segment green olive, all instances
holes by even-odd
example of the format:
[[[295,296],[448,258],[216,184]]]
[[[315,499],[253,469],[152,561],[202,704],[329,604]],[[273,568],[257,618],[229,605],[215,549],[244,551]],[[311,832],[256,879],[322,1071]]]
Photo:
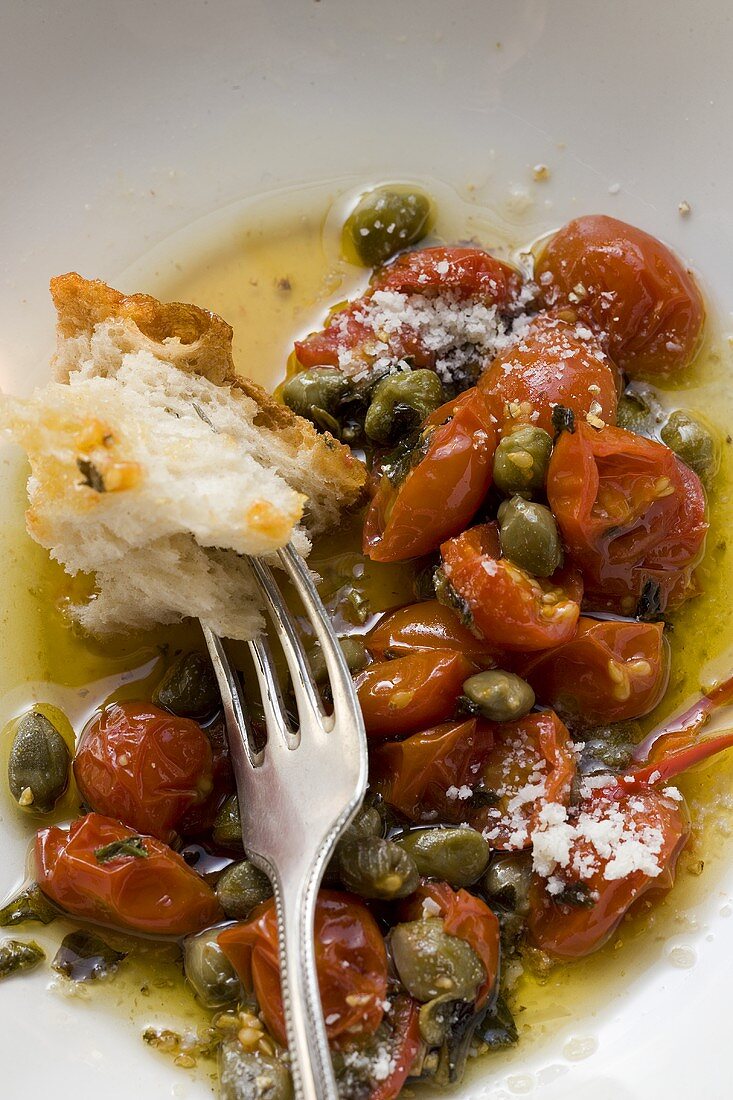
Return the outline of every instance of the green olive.
[[[338,639],[348,667],[350,672],[355,673],[364,668],[370,661],[370,655],[362,638],[357,635],[349,635]],[[328,681],[328,672],[320,644],[316,641],[309,651],[308,656],[312,675],[316,683],[320,685]]]
[[[549,577],[561,566],[563,558],[562,546],[554,517],[549,508],[543,505],[528,501],[519,496],[515,496],[500,505],[498,513],[502,554],[519,567],[538,577]]]
[[[231,919],[244,920],[256,906],[270,898],[273,892],[269,879],[263,872],[247,859],[228,866],[219,878],[215,888],[216,895],[226,915]]]
[[[241,821],[237,796],[233,794],[227,798],[217,813],[213,826],[212,835],[215,843],[227,848],[242,848],[242,842]]]
[[[480,711],[483,716],[493,721],[504,722],[515,720],[529,713],[535,702],[535,695],[531,686],[524,680],[515,674],[499,669],[493,669],[478,673],[468,678],[463,685],[463,693]]]
[[[412,857],[420,875],[435,878],[456,887],[465,887],[476,881],[485,870],[490,856],[489,845],[480,833],[469,827],[423,829],[411,832],[395,842]]]
[[[497,446],[494,458],[493,481],[499,491],[506,494],[530,495],[544,488],[553,444],[553,440],[549,433],[538,427],[528,425],[520,427],[509,435],[503,437]]]
[[[218,935],[221,929],[211,928],[184,938],[183,945],[184,970],[186,978],[203,1004],[208,1008],[220,1008],[238,1001],[242,992],[240,981],[233,967],[218,942]]]
[[[310,420],[320,428],[325,428],[338,437],[341,432],[339,418],[342,402],[351,394],[351,383],[342,371],[334,367],[315,367],[298,373],[288,379],[282,388],[281,394],[283,402],[297,414]]]
[[[717,451],[713,437],[706,427],[698,420],[682,410],[673,411],[660,432],[662,441],[689,467],[705,482],[715,475],[718,460]]]
[[[473,948],[463,939],[445,933],[442,918],[429,917],[424,919],[398,925],[391,931],[390,942],[392,956],[399,978],[412,997],[423,1003],[448,994],[455,1000],[472,1001],[486,978],[485,968]]]
[[[70,751],[64,739],[48,718],[36,711],[30,711],[21,718],[16,729],[8,764],[8,779],[11,792],[19,806],[30,811],[45,813],[50,812],[67,789],[71,759]]]
[[[34,941],[22,941],[11,939],[7,939],[0,943],[0,979],[4,979],[13,974],[35,968],[46,957],[43,949]]]
[[[426,369],[403,371],[387,375],[375,386],[364,423],[366,435],[374,441],[384,445],[393,444],[406,437],[418,427],[426,417],[440,407],[444,401],[444,392],[442,383],[436,372]]]
[[[419,875],[414,861],[409,854],[396,844],[379,836],[366,835],[346,837],[340,844],[338,850],[338,873],[343,886],[351,892],[365,898],[387,900],[405,897],[414,892],[418,885]]]
[[[245,1051],[237,1039],[227,1039],[220,1045],[218,1058],[219,1072],[219,1100],[292,1100],[293,1092],[290,1073],[283,1061],[275,1056]]]
[[[342,248],[347,259],[369,267],[375,267],[381,265],[398,252],[419,241],[430,229],[432,218],[432,204],[427,195],[413,188],[383,187],[366,193],[346,220],[342,234]]]
[[[167,671],[154,693],[153,702],[180,717],[203,718],[209,716],[220,706],[220,694],[212,665],[208,657],[192,651],[179,657]]]
[[[530,889],[532,881],[532,859],[523,854],[494,855],[483,879],[482,886],[488,900],[512,910],[521,915],[527,915],[530,907]]]

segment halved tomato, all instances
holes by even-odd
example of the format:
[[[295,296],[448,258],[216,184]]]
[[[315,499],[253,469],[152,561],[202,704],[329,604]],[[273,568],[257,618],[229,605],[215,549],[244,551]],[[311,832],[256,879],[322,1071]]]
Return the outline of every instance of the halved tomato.
[[[366,637],[366,645],[372,655],[378,660],[389,659],[415,652],[442,650],[456,650],[481,667],[488,668],[496,665],[496,653],[482,640],[478,638],[462,624],[458,614],[436,600],[428,600],[402,608],[383,617]]]
[[[436,650],[415,653],[395,660],[374,663],[355,676],[355,684],[368,736],[379,738],[396,737],[442,721],[453,715],[464,682],[475,670],[476,666],[459,652],[448,650]]]

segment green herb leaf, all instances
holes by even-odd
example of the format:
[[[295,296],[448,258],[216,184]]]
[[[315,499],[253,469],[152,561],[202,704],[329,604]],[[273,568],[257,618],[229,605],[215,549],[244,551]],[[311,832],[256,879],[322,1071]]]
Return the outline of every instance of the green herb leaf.
[[[99,863],[105,863],[125,857],[148,858],[149,854],[145,846],[143,836],[134,836],[112,842],[95,850],[95,857]]]
[[[552,411],[552,423],[557,435],[560,435],[563,431],[567,431],[572,434],[575,432],[575,416],[572,409],[556,404]]]
[[[0,979],[4,979],[15,973],[32,969],[36,966],[45,958],[45,954],[41,947],[33,941],[24,942],[12,939],[7,939],[0,944]]]
[[[72,981],[81,982],[105,978],[115,972],[120,962],[126,957],[126,952],[117,951],[94,933],[79,930],[65,936],[51,965],[54,969]]]
[[[102,475],[95,465],[89,459],[77,458],[77,466],[83,477],[83,484],[88,487],[99,493],[105,493],[106,489]]]
[[[58,914],[57,910],[42,892],[37,884],[33,884],[24,890],[0,910],[0,927],[7,927],[31,921],[39,922],[45,925],[53,921]]]

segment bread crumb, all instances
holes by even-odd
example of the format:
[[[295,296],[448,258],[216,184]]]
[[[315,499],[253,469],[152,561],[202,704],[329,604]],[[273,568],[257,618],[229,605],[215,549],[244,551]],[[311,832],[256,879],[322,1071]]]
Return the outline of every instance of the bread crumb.
[[[678,204],[678,210],[680,215],[684,217],[688,216],[691,212],[692,206],[688,201],[684,200]]]

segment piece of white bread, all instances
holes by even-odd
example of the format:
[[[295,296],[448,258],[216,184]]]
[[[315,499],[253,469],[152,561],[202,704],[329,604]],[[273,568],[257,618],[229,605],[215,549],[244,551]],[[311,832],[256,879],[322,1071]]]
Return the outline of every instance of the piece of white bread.
[[[31,465],[27,522],[29,533],[72,573],[95,574],[96,591],[88,602],[71,606],[70,615],[91,633],[101,634],[149,628],[191,616],[200,618],[219,634],[236,639],[251,638],[262,625],[260,603],[243,555],[267,555],[292,540],[303,554],[310,550],[309,536],[335,524],[342,508],[357,502],[365,482],[365,470],[348,449],[278,403],[253,381],[236,376],[231,355],[232,330],[220,317],[191,305],[163,304],[145,295],[126,296],[101,283],[71,273],[52,280],[51,291],[58,313],[58,345],[53,365],[55,379],[28,399],[0,397],[0,423],[27,451]]]

